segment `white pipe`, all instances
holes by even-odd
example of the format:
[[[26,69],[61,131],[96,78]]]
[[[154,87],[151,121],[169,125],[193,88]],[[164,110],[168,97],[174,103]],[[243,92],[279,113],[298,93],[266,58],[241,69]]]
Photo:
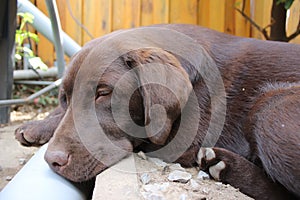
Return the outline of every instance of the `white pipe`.
[[[14,70],[13,75],[14,80],[19,80],[36,79],[40,77],[32,70]],[[38,73],[42,78],[51,77],[56,77],[58,73],[58,71],[57,67],[53,67],[46,70],[36,70]]]
[[[29,1],[27,0],[18,0],[18,12],[28,12],[34,15],[33,26],[36,30],[42,34],[49,40],[53,43],[54,43],[53,32],[51,27],[51,23],[48,17],[47,17]],[[64,32],[62,32],[64,52],[70,57],[75,54],[75,53],[81,49],[80,45],[79,45],[71,38]]]
[[[85,200],[86,198],[84,194],[76,187],[70,182],[57,174],[50,169],[48,165],[44,159],[44,154],[47,148],[47,145],[44,145],[28,162],[15,176],[1,192],[0,197],[1,200],[66,200]]]
[[[63,41],[61,25],[58,10],[56,0],[46,0],[46,3],[47,7],[51,22],[51,24],[53,32],[54,44],[55,48],[56,56],[58,71],[58,78],[61,78],[63,75],[65,68],[64,54],[63,47]]]

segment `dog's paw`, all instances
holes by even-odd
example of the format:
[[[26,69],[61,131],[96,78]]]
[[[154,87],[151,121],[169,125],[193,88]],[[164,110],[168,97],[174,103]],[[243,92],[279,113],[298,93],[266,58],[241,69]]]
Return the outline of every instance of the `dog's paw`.
[[[209,172],[210,176],[219,181],[221,178],[220,174],[226,169],[226,164],[224,161],[217,157],[217,155],[214,149],[212,148],[200,148],[200,149],[197,156],[197,161],[199,165],[200,168],[204,170]]]
[[[28,122],[22,125],[15,130],[15,137],[22,145],[27,146],[40,146],[44,144],[49,141],[53,134],[54,130],[50,128],[45,124],[44,124],[40,121],[31,121],[33,122]]]

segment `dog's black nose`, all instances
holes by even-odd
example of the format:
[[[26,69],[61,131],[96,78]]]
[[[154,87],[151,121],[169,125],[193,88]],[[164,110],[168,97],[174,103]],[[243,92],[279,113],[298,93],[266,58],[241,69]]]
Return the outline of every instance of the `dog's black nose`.
[[[69,157],[67,153],[63,151],[57,150],[50,151],[48,149],[45,154],[45,159],[48,163],[49,165],[54,171],[59,172],[61,168],[62,167],[66,165],[67,165]]]

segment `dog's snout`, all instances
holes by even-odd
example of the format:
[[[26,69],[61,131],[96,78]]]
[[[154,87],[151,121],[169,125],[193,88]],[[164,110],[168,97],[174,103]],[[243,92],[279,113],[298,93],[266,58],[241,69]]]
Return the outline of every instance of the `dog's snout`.
[[[64,152],[59,150],[54,150],[56,151],[47,151],[45,155],[45,159],[48,163],[51,168],[56,171],[59,172],[61,167],[67,165],[69,158],[68,154]]]

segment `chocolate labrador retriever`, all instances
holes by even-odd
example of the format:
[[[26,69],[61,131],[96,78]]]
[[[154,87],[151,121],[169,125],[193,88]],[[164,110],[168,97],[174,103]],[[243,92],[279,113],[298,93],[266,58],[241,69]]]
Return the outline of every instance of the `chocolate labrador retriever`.
[[[60,106],[44,120],[25,124],[16,130],[16,138],[24,145],[41,145],[51,138],[45,158],[53,170],[71,180],[76,182],[88,180],[134,151],[142,151],[170,162],[175,161],[185,166],[199,166],[214,178],[238,188],[244,193],[257,199],[300,199],[300,67],[300,45],[236,37],[193,25],[158,25],[154,26],[118,31],[88,43],[71,60],[60,90]]]

